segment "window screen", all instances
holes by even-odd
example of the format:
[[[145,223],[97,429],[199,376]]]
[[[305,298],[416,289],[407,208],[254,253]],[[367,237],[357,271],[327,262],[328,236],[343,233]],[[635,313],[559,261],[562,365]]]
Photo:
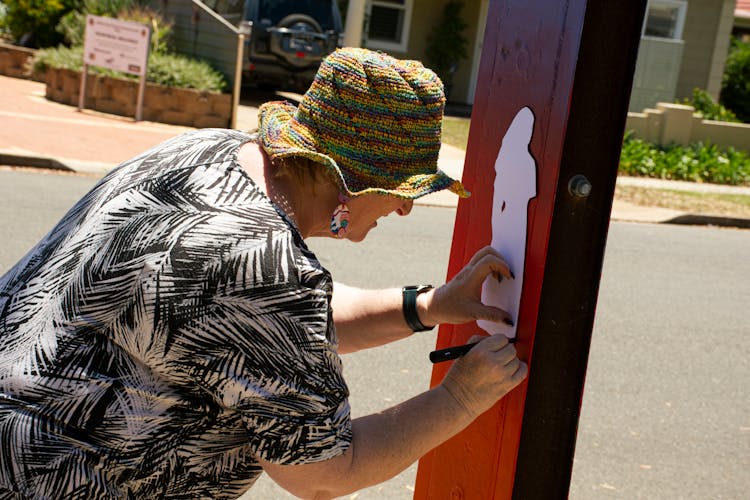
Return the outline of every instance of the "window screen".
[[[368,30],[368,39],[373,40],[386,41],[396,43],[401,43],[404,24],[405,9],[404,0],[394,0],[392,1],[381,1],[373,2],[371,7]]]
[[[682,24],[684,21],[683,10],[686,6],[682,3],[672,2],[653,2],[649,6],[645,22],[644,35],[654,37],[672,39],[680,39],[682,34]]]

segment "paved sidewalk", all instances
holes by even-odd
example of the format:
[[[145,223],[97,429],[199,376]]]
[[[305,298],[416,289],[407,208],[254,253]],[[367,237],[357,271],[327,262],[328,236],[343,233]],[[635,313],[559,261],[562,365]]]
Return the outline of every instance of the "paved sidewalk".
[[[76,107],[52,102],[45,99],[45,83],[0,76],[0,165],[26,166],[65,169],[92,175],[101,176],[118,164],[176,135],[194,129],[186,127],[149,122],[136,122],[131,118],[105,114],[90,110],[78,111]],[[700,216],[684,212],[659,208],[636,206],[615,199],[611,218],[617,220],[651,222],[673,222],[750,227],[750,220]],[[750,195],[750,188],[742,188],[646,179],[619,178],[618,182],[653,188],[698,191],[728,192]],[[439,167],[455,178],[461,178],[465,151],[444,144],[439,157]],[[439,192],[421,198],[417,202],[424,205],[456,207],[457,197],[450,192]],[[251,106],[239,106],[237,128],[243,130],[255,129],[257,125],[256,107]]]
[[[76,107],[52,102],[45,99],[45,83],[0,76],[0,162],[7,164],[16,157],[16,163],[21,165],[24,158],[34,163],[30,166],[65,167],[87,173],[102,174],[121,162],[189,128],[149,122],[135,122],[130,118],[104,114],[89,110],[77,111]]]

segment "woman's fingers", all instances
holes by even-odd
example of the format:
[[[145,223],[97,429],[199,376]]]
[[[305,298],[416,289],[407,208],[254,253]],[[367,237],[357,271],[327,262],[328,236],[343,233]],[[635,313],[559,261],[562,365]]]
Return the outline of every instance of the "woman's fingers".
[[[473,414],[476,415],[484,411],[524,380],[527,374],[527,365],[518,359],[515,347],[502,334],[488,337],[474,336],[469,341],[478,344],[462,358],[455,362],[444,379],[442,384],[451,392],[460,404]]]
[[[514,320],[508,312],[500,308],[479,303],[476,306],[472,314],[472,318],[476,320],[483,320],[498,323],[503,323],[509,326],[514,326]]]
[[[470,342],[480,342],[474,349],[481,348],[478,350],[485,349],[494,357],[493,362],[501,366],[505,366],[514,359],[517,359],[517,352],[515,346],[511,344],[509,339],[503,335],[492,335],[487,337],[475,336],[471,338]]]
[[[482,304],[481,299],[482,282],[491,274],[496,280],[513,279],[513,274],[508,264],[499,252],[490,246],[486,246],[475,253],[468,264],[449,282],[434,290],[430,296],[428,316],[441,323],[459,324],[475,320],[484,320],[513,326],[514,320],[507,312],[501,309]]]
[[[503,335],[494,335],[490,337],[496,341],[490,347],[490,351],[496,353],[497,359],[500,365],[506,366],[514,360],[517,360],[517,352],[515,346],[509,342],[509,339]]]
[[[467,266],[476,266],[481,262],[486,259],[493,259],[504,263],[505,261],[504,257],[498,251],[491,247],[487,246],[475,253],[470,260]]]
[[[488,338],[490,338],[489,336],[485,334],[486,335],[473,335],[468,341],[468,343],[478,343]]]
[[[469,280],[472,286],[479,286],[489,274],[493,274],[497,277],[501,275],[503,279],[512,279],[513,275],[509,266],[500,256],[494,253],[487,253],[479,259],[472,266]]]
[[[485,246],[474,254],[467,265],[474,265],[482,258],[487,255],[494,255],[498,257],[502,258],[502,255],[496,250],[490,246]]]
[[[523,380],[527,378],[528,374],[528,364],[519,360],[519,364],[518,367],[513,374],[510,381],[514,384],[514,387],[521,383]]]

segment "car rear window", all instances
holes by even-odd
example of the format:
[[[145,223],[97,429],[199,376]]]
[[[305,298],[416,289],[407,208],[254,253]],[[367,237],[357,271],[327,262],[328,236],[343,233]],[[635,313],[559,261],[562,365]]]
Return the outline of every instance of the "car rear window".
[[[311,17],[317,21],[323,30],[335,30],[331,1],[317,0],[261,0],[259,7],[259,19],[264,21],[268,19],[272,25],[276,25],[280,20],[292,14],[303,14]]]

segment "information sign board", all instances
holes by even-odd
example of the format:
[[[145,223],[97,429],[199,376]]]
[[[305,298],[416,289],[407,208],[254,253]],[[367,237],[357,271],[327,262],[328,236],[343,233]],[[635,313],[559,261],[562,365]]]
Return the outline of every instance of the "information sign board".
[[[142,76],[146,73],[150,34],[149,27],[139,23],[92,15],[87,15],[84,46],[84,63]]]
[[[136,107],[135,121],[141,121],[143,100],[145,89],[146,73],[150,42],[150,27],[136,22],[124,21],[107,17],[87,15],[84,41],[83,72],[81,80],[79,95],[79,111],[84,108],[86,88],[89,65],[93,65],[140,76]]]

